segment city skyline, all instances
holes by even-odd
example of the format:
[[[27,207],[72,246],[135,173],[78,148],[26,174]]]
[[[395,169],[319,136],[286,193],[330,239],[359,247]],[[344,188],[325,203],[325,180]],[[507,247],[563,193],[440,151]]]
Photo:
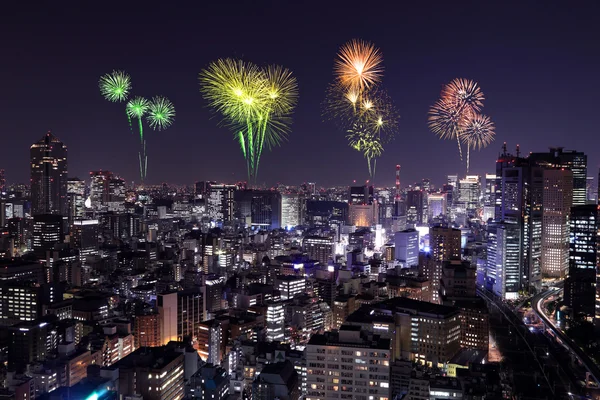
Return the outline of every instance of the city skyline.
[[[376,185],[393,185],[395,164],[402,164],[402,185],[427,178],[439,186],[449,172],[464,175],[466,168],[457,155],[455,142],[438,140],[427,128],[427,112],[438,96],[441,85],[458,76],[473,79],[483,85],[487,111],[496,124],[496,141],[480,152],[472,152],[470,174],[483,175],[494,170],[493,162],[505,140],[511,150],[519,143],[523,153],[545,151],[550,145],[585,151],[589,155],[588,166],[592,177],[600,159],[590,150],[600,144],[593,130],[593,100],[599,84],[594,72],[599,63],[598,54],[591,51],[598,30],[590,19],[598,5],[590,3],[575,10],[550,3],[541,9],[532,3],[521,4],[516,13],[510,5],[465,3],[459,7],[438,2],[432,7],[395,5],[375,10],[377,23],[366,17],[363,24],[347,24],[348,18],[356,8],[312,7],[270,4],[221,8],[217,5],[166,11],[166,18],[155,9],[122,7],[123,15],[136,15],[134,24],[100,26],[110,10],[51,9],[32,15],[12,4],[7,14],[12,24],[4,25],[8,60],[2,67],[3,93],[0,97],[2,110],[15,110],[0,117],[5,132],[5,145],[13,150],[3,159],[6,178],[10,183],[27,182],[27,152],[32,142],[50,130],[69,147],[69,176],[85,177],[92,170],[112,170],[129,181],[138,180],[135,136],[128,131],[123,112],[107,105],[97,91],[97,78],[108,70],[123,68],[136,77],[136,93],[149,96],[155,93],[170,97],[178,110],[178,119],[167,132],[149,132],[148,154],[152,164],[147,181],[152,184],[166,181],[185,185],[202,179],[229,182],[245,180],[245,166],[231,132],[217,125],[198,90],[198,74],[213,58],[238,57],[265,65],[273,62],[289,67],[298,78],[300,97],[288,141],[275,152],[264,152],[258,184],[293,183],[315,180],[319,186],[367,181],[363,158],[347,146],[343,133],[323,120],[321,103],[332,74],[334,56],[340,45],[356,37],[372,41],[383,51],[387,88],[400,114],[398,137],[386,147],[377,167]],[[268,22],[238,35],[235,27],[243,27],[246,14]],[[38,59],[69,58],[67,65],[48,62],[40,69]],[[229,26],[224,30],[218,22],[227,14]],[[162,20],[163,30],[157,32],[153,25]],[[474,25],[455,23],[467,17]],[[198,16],[197,24],[180,24]],[[35,118],[29,117],[31,108],[36,110]],[[159,42],[152,40],[155,31]]]

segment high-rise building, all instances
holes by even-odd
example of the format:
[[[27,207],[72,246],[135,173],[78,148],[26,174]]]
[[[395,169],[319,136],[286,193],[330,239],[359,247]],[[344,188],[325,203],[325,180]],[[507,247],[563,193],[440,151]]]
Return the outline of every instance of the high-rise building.
[[[304,200],[303,196],[297,193],[282,193],[282,215],[281,226],[285,228],[295,227],[302,224],[304,219],[303,211],[304,205]]]
[[[184,365],[185,358],[184,353],[178,351],[167,346],[140,348],[117,362],[114,367],[119,373],[118,395],[122,398],[138,395],[146,400],[165,400],[169,399],[180,400],[184,398]]]
[[[436,226],[430,229],[430,244],[431,258],[430,267],[427,271],[426,277],[429,281],[431,286],[432,300],[436,304],[438,301],[440,282],[442,275],[442,271],[443,263],[451,259],[461,259],[461,230],[448,227]]]
[[[369,227],[374,225],[378,223],[378,202],[373,202],[369,204],[365,204],[353,203],[349,204],[350,224],[359,227]]]
[[[245,221],[247,225],[254,227],[268,229],[279,229],[281,226],[281,194],[275,191],[261,190],[239,190],[234,193],[235,201],[235,213],[237,217]]]
[[[225,184],[213,184],[215,183],[209,185],[207,200],[206,198],[208,216],[214,221],[219,222],[231,222],[234,218],[234,194],[237,189],[237,185]]]
[[[563,278],[566,275],[569,263],[569,216],[573,202],[573,171],[562,168],[560,169],[550,169],[544,170],[543,208],[542,237],[542,273],[550,277],[559,277]]]
[[[392,339],[390,361],[401,359],[424,364],[429,363],[435,364],[448,362],[460,350],[461,329],[460,310],[455,307],[441,305],[411,299],[404,297],[396,297],[374,304],[362,306],[347,318],[346,324],[357,326],[372,333],[379,335],[383,338]]]
[[[0,196],[3,192],[4,193],[7,191],[5,175],[5,171],[4,169],[0,169]]]
[[[161,343],[166,344],[170,341],[184,341],[184,338],[189,339],[195,337],[197,325],[205,319],[204,314],[203,295],[198,289],[188,289],[181,291],[161,294],[157,295],[157,301],[159,317],[159,322],[161,338]]]
[[[405,202],[406,206],[407,224],[413,226],[418,224],[422,224],[427,223],[427,216],[424,207],[427,201],[426,194],[421,190],[411,190],[407,192]]]
[[[134,319],[134,326],[133,330],[134,336],[134,344],[136,349],[142,347],[154,347],[161,346],[160,323],[160,318],[158,312],[152,312],[147,314],[137,315]]]
[[[266,333],[267,341],[283,341],[284,337],[284,310],[283,303],[279,302],[272,302],[267,305],[266,326],[267,330]]]
[[[569,266],[568,275],[565,280],[564,293],[565,304],[570,307],[574,315],[582,314],[593,317],[594,313],[596,290],[597,241],[598,225],[598,205],[592,204],[572,207],[569,221],[570,227]]]
[[[38,258],[43,259],[46,257],[46,251],[54,249],[55,244],[62,243],[64,238],[63,233],[63,219],[61,215],[45,214],[39,214],[34,216],[33,225],[33,237],[32,246],[34,252]]]
[[[481,189],[481,180],[480,176],[476,175],[468,175],[463,179],[459,180],[458,185],[458,202],[463,203],[465,208],[468,213],[474,213],[480,205]]]
[[[321,265],[327,265],[329,261],[333,258],[334,254],[334,243],[333,238],[329,237],[313,236],[306,236],[303,240],[303,247],[306,252],[308,256],[311,260],[318,260]]]
[[[45,360],[48,352],[52,350],[47,342],[49,337],[48,333],[50,326],[45,322],[35,321],[30,321],[17,324],[8,328],[9,339],[8,354],[8,367],[14,370],[26,369],[27,365],[35,362]]]
[[[32,215],[45,214],[55,214],[65,216],[67,215],[67,181],[68,177],[67,148],[59,139],[50,132],[49,132],[37,142],[32,145],[30,150],[31,182]]]
[[[487,287],[503,299],[514,299],[518,298],[521,285],[521,265],[522,255],[521,232],[519,224],[515,222],[495,222],[488,225],[487,267],[486,265],[487,277]]]
[[[287,275],[278,275],[276,281],[277,279],[277,288],[280,292],[281,300],[291,300],[295,296],[306,292],[306,281],[304,276]]]
[[[112,171],[101,171],[91,171],[90,174],[91,183],[90,188],[90,197],[92,206],[98,207],[105,204],[109,202],[110,188],[110,182],[113,177]]]
[[[339,393],[349,392],[347,398],[360,399],[374,399],[381,400],[390,398],[390,363],[392,359],[390,351],[390,339],[361,332],[361,327],[344,325],[337,331],[313,335],[310,339],[305,351],[307,370],[307,390],[306,399],[319,400],[338,398]]]
[[[433,193],[428,195],[428,203],[429,219],[433,220],[436,218],[445,217],[447,210],[446,193]]]
[[[565,150],[561,147],[551,148],[548,153],[533,153],[529,155],[529,159],[541,165],[544,164],[550,168],[564,168],[572,171],[572,202],[574,206],[585,205],[587,197],[587,156],[582,152],[571,150]]]
[[[70,178],[67,182],[67,192],[68,212],[69,222],[71,222],[75,219],[80,219],[84,217],[85,211],[85,182],[77,178]]]
[[[202,322],[198,326],[197,340],[198,348],[198,354],[203,361],[216,365],[220,365],[222,357],[223,357],[222,350],[224,332],[220,322],[214,319]]]
[[[192,393],[189,399],[197,399],[224,400],[228,398],[230,393],[230,377],[226,370],[217,365],[209,364],[203,366],[195,373],[191,376],[189,385],[192,389]]]
[[[405,231],[396,232],[394,236],[395,246],[394,258],[401,263],[403,267],[410,267],[418,265],[419,249],[419,233],[414,229],[403,230]]]
[[[371,204],[373,200],[374,188],[371,186],[363,185],[365,186],[351,186],[349,189],[349,204]]]
[[[88,256],[98,254],[99,242],[98,237],[99,231],[98,220],[84,220],[78,219],[73,221],[71,234],[74,247],[79,250],[80,260],[83,261]]]

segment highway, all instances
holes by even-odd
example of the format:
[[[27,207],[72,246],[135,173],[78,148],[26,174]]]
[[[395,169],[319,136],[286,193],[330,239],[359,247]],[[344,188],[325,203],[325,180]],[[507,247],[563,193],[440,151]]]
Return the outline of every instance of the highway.
[[[567,336],[561,329],[557,327],[551,319],[547,317],[543,309],[544,300],[557,293],[557,288],[550,288],[550,289],[539,294],[533,297],[531,302],[532,308],[539,319],[540,318],[544,323],[544,325],[554,333],[572,353],[576,355],[578,359],[594,379],[596,383],[600,383],[600,368],[586,355],[584,351]]]

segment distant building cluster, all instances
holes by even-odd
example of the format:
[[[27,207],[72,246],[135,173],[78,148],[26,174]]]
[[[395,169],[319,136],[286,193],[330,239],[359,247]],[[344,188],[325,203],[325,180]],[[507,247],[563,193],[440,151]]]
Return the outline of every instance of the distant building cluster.
[[[395,187],[352,186],[320,188],[314,183],[253,189],[243,182],[198,181],[191,185],[133,185],[110,170],[93,170],[85,180],[69,176],[67,146],[49,132],[30,147],[30,185],[9,182],[0,168],[0,375],[3,379],[0,399],[268,399],[297,400],[355,399],[359,400],[512,398],[513,380],[491,356],[489,296],[512,303],[542,291],[547,280],[565,283],[561,312],[568,321],[600,319],[600,297],[597,269],[598,204],[584,153],[552,147],[549,152],[511,155],[504,147],[496,162],[496,172],[485,176],[451,174],[439,188],[427,179],[401,188],[398,165]]]

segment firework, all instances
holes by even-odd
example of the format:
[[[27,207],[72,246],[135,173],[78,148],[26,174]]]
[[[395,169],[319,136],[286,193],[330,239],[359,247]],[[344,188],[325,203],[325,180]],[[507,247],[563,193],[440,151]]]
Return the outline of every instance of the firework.
[[[383,72],[382,64],[383,60],[381,52],[372,43],[358,39],[354,39],[342,46],[339,51],[335,64],[335,72],[338,82],[342,87],[359,91],[367,89],[380,82]]]
[[[142,182],[146,179],[148,164],[148,158],[146,154],[146,141],[144,137],[142,117],[146,116],[149,125],[154,129],[160,130],[165,129],[171,125],[175,114],[174,107],[168,99],[158,96],[153,98],[151,102],[141,96],[137,96],[127,102],[125,109],[131,131],[133,132],[131,121],[132,118],[138,120],[140,143],[140,149],[138,154],[140,167],[140,175]],[[113,71],[112,73],[103,75],[99,81],[99,85],[101,93],[106,99],[112,102],[121,102],[128,98],[131,87],[131,83],[130,76],[122,71]]]
[[[288,135],[291,116],[297,102],[298,94],[297,82],[290,71],[280,66],[269,66],[263,69],[251,63],[232,59],[220,59],[212,63],[200,73],[201,92],[211,108],[222,115],[222,122],[232,128],[247,163],[248,176],[251,181],[256,179],[261,155],[265,144],[269,149],[280,144]]]
[[[483,106],[483,102],[485,99],[484,95],[477,83],[471,80],[460,78],[456,78],[443,88],[441,95],[441,98],[446,102],[453,105],[460,113],[465,112],[479,112]]]
[[[430,108],[429,115],[428,124],[431,131],[439,136],[443,139],[457,139],[461,124],[464,116],[453,103],[450,102],[445,99],[440,99]]]
[[[488,116],[477,114],[473,114],[468,116],[465,120],[459,135],[461,142],[465,143],[469,148],[478,149],[487,147],[494,139],[495,132],[494,131],[495,128],[493,123]]]
[[[132,118],[141,118],[145,115],[149,108],[149,104],[148,100],[142,97],[138,96],[128,101],[126,108],[128,115]]]
[[[175,110],[173,105],[170,100],[162,96],[155,96],[149,104],[147,118],[148,123],[151,128],[159,131],[168,128],[173,122],[175,115]]]
[[[99,81],[99,85],[101,93],[106,99],[112,102],[121,102],[127,99],[131,86],[130,76],[126,73],[122,71],[113,71],[112,73],[103,75]]]

